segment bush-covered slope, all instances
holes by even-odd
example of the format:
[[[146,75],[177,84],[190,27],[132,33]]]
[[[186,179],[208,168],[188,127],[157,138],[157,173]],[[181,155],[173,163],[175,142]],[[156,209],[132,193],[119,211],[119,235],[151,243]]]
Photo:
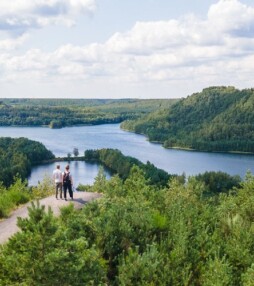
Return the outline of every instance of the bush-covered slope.
[[[146,134],[151,141],[157,141],[163,143],[165,147],[175,147],[186,148],[209,151],[223,151],[254,152],[254,89],[238,90],[233,87],[211,87],[205,89],[201,92],[192,95],[179,101],[169,108],[161,109],[142,118],[136,121],[127,121],[122,124],[122,128],[139,133]]]
[[[7,243],[0,248],[0,285],[27,285],[31,286],[44,285],[105,285],[118,286],[131,285],[135,286],[148,285],[181,285],[204,286],[212,285],[243,286],[253,286],[254,272],[254,238],[253,218],[254,208],[254,178],[250,176],[236,189],[231,193],[221,195],[212,200],[203,196],[204,186],[195,180],[190,180],[185,185],[175,181],[168,187],[158,189],[150,185],[138,167],[133,167],[129,175],[124,181],[116,176],[102,182],[100,188],[104,190],[104,194],[101,198],[86,205],[82,211],[75,211],[72,205],[61,210],[61,217],[55,218],[50,210],[46,212],[45,208],[32,206],[29,211],[29,217],[17,220],[21,231],[13,236]]]

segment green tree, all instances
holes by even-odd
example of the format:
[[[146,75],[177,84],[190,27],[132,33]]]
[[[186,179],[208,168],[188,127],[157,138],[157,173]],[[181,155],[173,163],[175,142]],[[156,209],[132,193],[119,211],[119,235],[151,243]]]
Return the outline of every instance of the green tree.
[[[78,148],[75,147],[73,150],[73,154],[76,158],[79,154],[79,152]]]
[[[71,240],[65,233],[65,230],[61,228],[56,218],[54,218],[50,209],[46,212],[44,207],[32,205],[29,209],[29,218],[18,220],[18,225],[22,231],[14,236],[2,249],[0,255],[0,263],[1,267],[0,274],[0,279],[1,285],[65,285],[100,285],[106,282],[103,260],[100,260],[99,252],[93,246],[89,247],[85,237],[79,237]],[[8,252],[8,259],[5,258]]]

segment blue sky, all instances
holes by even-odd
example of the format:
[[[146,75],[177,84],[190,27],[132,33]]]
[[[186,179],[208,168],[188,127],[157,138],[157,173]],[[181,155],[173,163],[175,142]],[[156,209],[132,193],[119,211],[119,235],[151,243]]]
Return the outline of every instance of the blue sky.
[[[175,1],[159,0],[20,0],[0,0],[0,97],[4,97],[91,98],[170,98],[185,97],[206,87],[218,85],[232,85],[240,89],[253,87],[254,55],[254,0],[181,0]]]

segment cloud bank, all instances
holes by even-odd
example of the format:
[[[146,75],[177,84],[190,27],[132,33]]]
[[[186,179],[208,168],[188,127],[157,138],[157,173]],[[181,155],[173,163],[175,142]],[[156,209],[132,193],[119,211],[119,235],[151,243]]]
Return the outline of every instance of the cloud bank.
[[[160,83],[182,87],[183,85],[188,86],[193,82],[193,88],[214,85],[235,85],[239,87],[249,87],[253,80],[254,44],[254,8],[247,6],[236,0],[220,0],[209,8],[205,19],[201,19],[193,15],[188,15],[178,19],[171,19],[167,21],[147,22],[137,22],[130,30],[123,33],[116,32],[104,43],[94,43],[83,46],[77,46],[70,44],[64,45],[51,52],[45,52],[39,49],[31,49],[20,55],[14,55],[7,50],[22,44],[27,36],[19,36],[16,40],[8,40],[0,41],[0,67],[0,81],[23,81],[27,80],[73,82],[86,82],[91,85],[119,83],[145,85],[149,83]],[[19,25],[21,29],[52,24],[57,21],[72,22],[72,15],[89,11],[95,11],[95,2],[87,0],[60,1],[56,0],[44,1],[40,0],[36,1],[12,1],[11,5],[4,1],[0,2],[0,13],[2,21],[0,29],[16,29]],[[21,18],[16,15],[23,15]],[[27,3],[21,5],[20,2]]]
[[[74,16],[81,13],[85,13],[94,12],[96,7],[94,0],[27,0],[23,1],[17,0],[0,0],[0,30],[8,31],[19,34],[23,33],[32,28],[40,28],[48,25],[57,24],[63,24],[69,26],[73,25],[75,23]]]

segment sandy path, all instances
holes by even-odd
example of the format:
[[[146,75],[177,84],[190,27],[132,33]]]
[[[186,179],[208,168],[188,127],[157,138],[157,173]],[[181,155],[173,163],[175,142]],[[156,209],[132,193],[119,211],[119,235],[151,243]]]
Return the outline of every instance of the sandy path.
[[[100,195],[96,193],[82,192],[75,192],[74,195],[74,199],[73,201],[68,199],[68,201],[63,200],[59,199],[57,200],[54,195],[40,200],[40,205],[45,205],[47,210],[49,205],[55,215],[59,215],[60,213],[60,207],[68,205],[71,201],[74,204],[75,208],[82,208],[84,204],[90,201],[99,197],[100,197]],[[31,203],[28,203],[13,212],[10,217],[0,222],[0,244],[2,244],[8,240],[12,235],[16,233],[19,229],[16,224],[17,222],[17,217],[21,217],[23,218],[28,216],[28,211],[27,207],[31,205]]]

